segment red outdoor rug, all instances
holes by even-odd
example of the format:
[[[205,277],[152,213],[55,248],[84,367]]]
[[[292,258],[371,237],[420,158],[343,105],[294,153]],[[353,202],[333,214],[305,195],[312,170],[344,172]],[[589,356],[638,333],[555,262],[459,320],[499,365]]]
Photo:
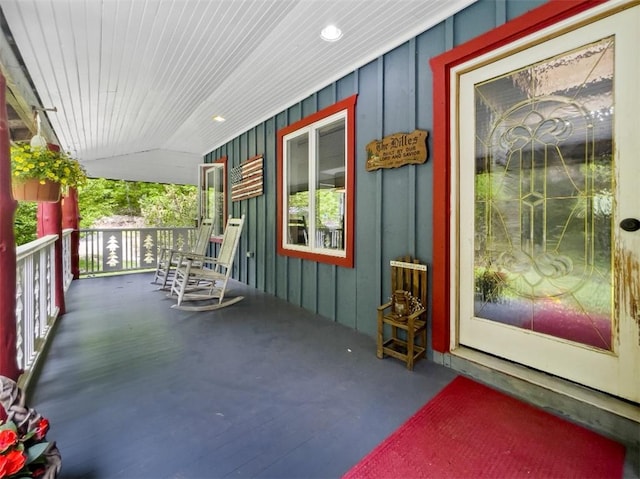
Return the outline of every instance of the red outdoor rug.
[[[622,445],[584,428],[573,424],[466,378],[459,376],[404,424],[343,476],[343,479],[378,478],[382,479],[445,478],[546,478],[621,478],[623,473],[625,449]]]

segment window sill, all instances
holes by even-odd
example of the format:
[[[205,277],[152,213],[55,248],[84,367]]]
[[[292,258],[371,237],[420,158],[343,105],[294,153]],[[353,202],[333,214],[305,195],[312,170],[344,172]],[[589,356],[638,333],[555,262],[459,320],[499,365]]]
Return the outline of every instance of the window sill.
[[[334,265],[349,268],[353,268],[353,256],[348,254],[344,256],[338,256],[307,251],[304,251],[279,247],[278,252],[279,255],[311,261],[319,263]]]

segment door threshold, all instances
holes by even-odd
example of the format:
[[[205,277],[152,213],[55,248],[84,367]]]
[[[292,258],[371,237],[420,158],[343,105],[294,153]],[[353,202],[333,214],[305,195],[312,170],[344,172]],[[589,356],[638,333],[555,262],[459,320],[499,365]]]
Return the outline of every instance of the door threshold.
[[[460,347],[448,353],[453,357],[459,358],[489,369],[523,381],[591,406],[640,424],[640,405],[577,384],[506,360],[465,347]],[[459,369],[450,364],[453,369]]]

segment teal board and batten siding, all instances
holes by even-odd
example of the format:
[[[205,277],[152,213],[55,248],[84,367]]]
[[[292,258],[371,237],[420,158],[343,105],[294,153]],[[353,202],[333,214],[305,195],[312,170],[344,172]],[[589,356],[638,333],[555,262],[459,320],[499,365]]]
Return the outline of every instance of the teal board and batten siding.
[[[258,197],[228,204],[230,215],[246,215],[245,231],[242,235],[234,278],[325,317],[373,336],[376,331],[376,307],[390,296],[389,260],[408,253],[429,264],[432,259],[432,168],[430,159],[426,164],[366,172],[365,167],[365,145],[375,139],[399,132],[410,132],[416,129],[433,131],[432,78],[429,59],[528,11],[545,2],[515,0],[509,1],[481,0],[436,26],[299,102],[206,155],[205,163],[227,155],[229,170],[254,155],[264,153],[264,194]],[[276,135],[278,130],[353,94],[357,94],[356,121],[355,267],[351,269],[276,255]]]

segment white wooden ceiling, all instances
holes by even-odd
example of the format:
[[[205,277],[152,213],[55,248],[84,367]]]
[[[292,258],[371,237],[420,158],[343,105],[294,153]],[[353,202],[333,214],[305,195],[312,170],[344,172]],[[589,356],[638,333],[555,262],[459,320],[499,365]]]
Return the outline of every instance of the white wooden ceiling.
[[[44,108],[56,107],[57,111],[46,114],[61,146],[78,158],[87,168],[90,175],[150,181],[196,183],[196,166],[206,153],[452,15],[476,0],[0,0],[0,6]],[[335,23],[344,33],[342,40],[330,44],[320,39],[320,30],[329,23]],[[227,121],[214,122],[212,116],[221,114]]]

